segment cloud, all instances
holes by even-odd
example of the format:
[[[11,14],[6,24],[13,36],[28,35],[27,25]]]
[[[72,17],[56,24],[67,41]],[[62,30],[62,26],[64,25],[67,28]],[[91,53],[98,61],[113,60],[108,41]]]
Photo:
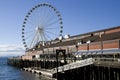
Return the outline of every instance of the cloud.
[[[13,45],[8,44],[10,45],[0,45],[0,57],[3,56],[17,56],[25,54],[25,51],[23,46],[17,45],[11,44]]]

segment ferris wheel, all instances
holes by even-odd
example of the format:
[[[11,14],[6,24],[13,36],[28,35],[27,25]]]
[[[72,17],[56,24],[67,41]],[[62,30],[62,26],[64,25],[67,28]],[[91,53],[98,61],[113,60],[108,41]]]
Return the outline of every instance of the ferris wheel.
[[[63,27],[63,24],[62,19],[60,13],[56,8],[51,5],[47,3],[42,3],[40,4],[39,4],[35,6],[31,9],[30,9],[25,18],[23,22],[22,29],[22,39],[24,46],[26,49],[30,49],[37,45],[39,43],[45,43],[47,42],[55,39],[62,36],[63,30],[62,31]]]

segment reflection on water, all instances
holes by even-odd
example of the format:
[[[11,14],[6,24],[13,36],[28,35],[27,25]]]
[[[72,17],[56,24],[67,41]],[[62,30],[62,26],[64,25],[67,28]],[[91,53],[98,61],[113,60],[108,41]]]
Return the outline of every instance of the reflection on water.
[[[52,80],[54,79],[50,79],[44,76],[38,75],[40,74],[35,74],[21,70],[17,68],[7,65],[7,58],[1,58],[0,56],[0,80]]]

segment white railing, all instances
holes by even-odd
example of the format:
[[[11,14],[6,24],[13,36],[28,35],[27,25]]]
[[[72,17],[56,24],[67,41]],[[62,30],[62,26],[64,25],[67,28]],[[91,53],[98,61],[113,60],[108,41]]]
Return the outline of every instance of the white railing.
[[[63,66],[58,67],[58,72],[63,72],[67,70],[73,69],[85,66],[93,64],[94,60],[93,58],[89,58],[87,59],[86,59],[74,62]],[[51,70],[53,71],[51,72],[56,73],[57,72],[57,68],[55,68]]]

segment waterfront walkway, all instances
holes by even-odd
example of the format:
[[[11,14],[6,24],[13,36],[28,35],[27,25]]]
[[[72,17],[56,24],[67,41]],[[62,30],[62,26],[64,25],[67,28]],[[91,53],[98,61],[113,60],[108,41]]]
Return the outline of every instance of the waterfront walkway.
[[[63,66],[58,67],[58,72],[63,72],[68,70],[75,69],[81,67],[87,66],[93,64],[94,63],[94,59],[93,58],[89,58],[87,59],[86,59],[74,62]],[[51,73],[56,73],[57,72],[57,68],[55,68],[51,70],[53,72]]]
[[[99,66],[108,67],[106,66],[113,67],[120,67],[119,64],[120,66],[120,60],[119,59],[109,58],[89,58],[82,60],[78,60],[72,63],[57,67],[58,68],[49,69],[38,69],[40,70],[33,68],[22,68],[26,71],[27,71],[40,74],[50,76],[48,77],[53,77],[53,75],[57,73],[57,69],[58,69],[58,71],[59,73],[67,71],[74,69],[76,69],[82,67],[89,66],[90,65]]]
[[[50,69],[48,68],[49,69],[42,68],[38,68],[35,64],[32,68],[31,66],[27,67],[21,67],[26,71],[30,71],[28,72],[36,73],[38,74],[47,76],[51,78],[56,78],[57,73],[58,71],[59,77],[60,78],[64,77],[65,79],[66,80],[81,80],[79,79],[84,80],[99,80],[97,79],[102,80],[120,80],[120,58],[107,58],[101,57],[97,57],[95,58],[88,58],[81,60],[76,60],[76,61],[65,65]],[[19,65],[18,61],[17,63],[16,61],[16,65]],[[73,78],[75,79],[71,79],[71,77]],[[64,79],[59,79],[62,80]],[[73,76],[75,77],[72,77]]]
[[[62,66],[58,67],[58,72],[63,72],[68,70],[75,69],[81,67],[87,66],[93,64],[94,59],[93,58],[89,58],[87,59],[86,59],[74,62],[73,63]],[[42,69],[38,70],[39,69],[31,68],[23,68],[23,70],[28,71],[34,73],[45,75],[49,77],[53,77],[55,73],[56,75],[57,71],[57,68],[54,68],[50,70],[48,69],[49,70],[45,69],[46,70]]]

